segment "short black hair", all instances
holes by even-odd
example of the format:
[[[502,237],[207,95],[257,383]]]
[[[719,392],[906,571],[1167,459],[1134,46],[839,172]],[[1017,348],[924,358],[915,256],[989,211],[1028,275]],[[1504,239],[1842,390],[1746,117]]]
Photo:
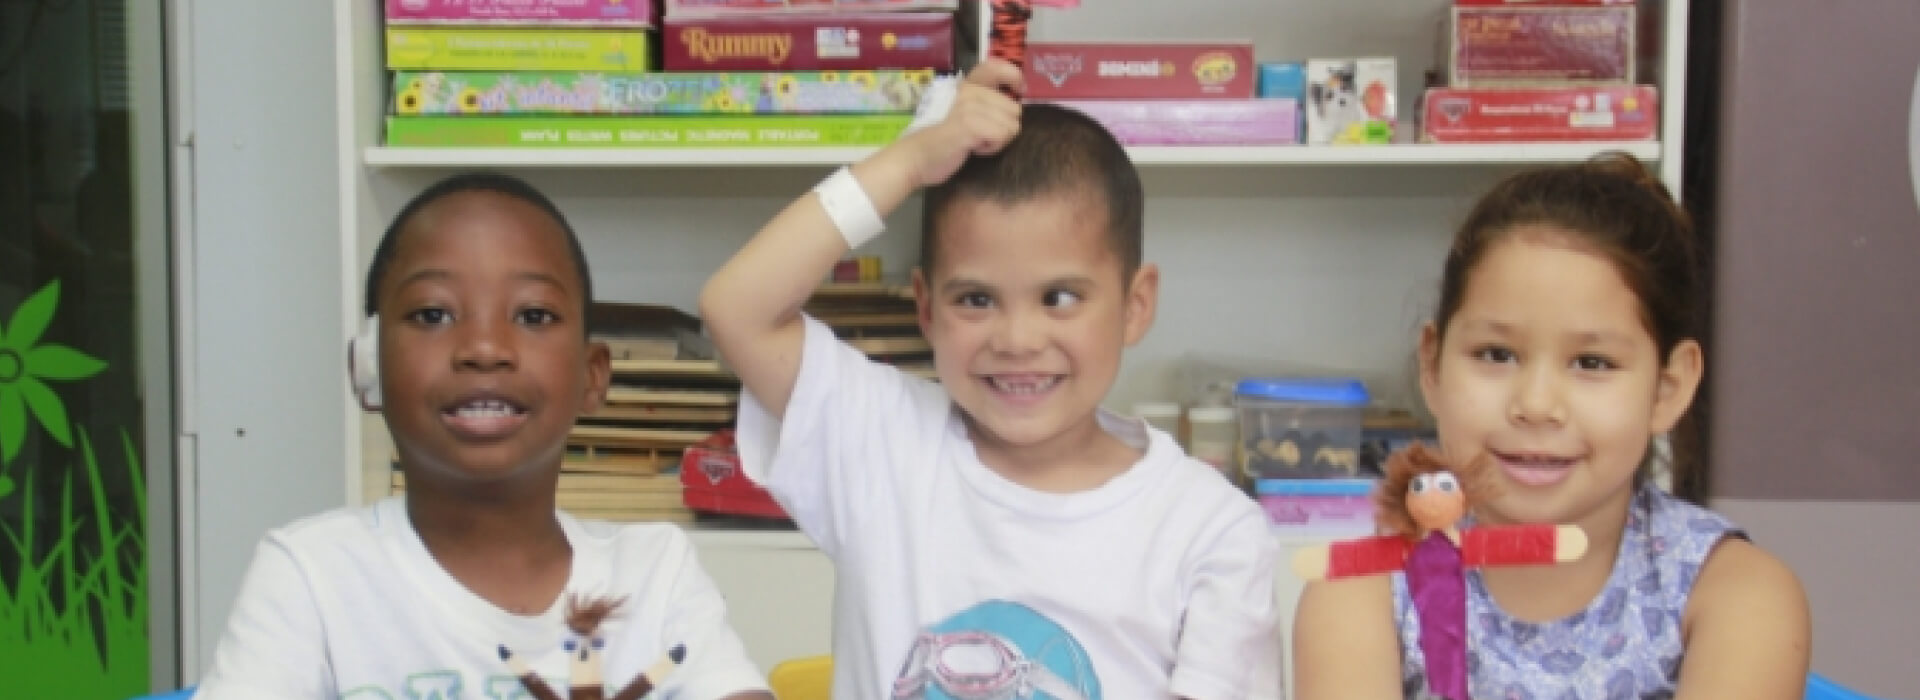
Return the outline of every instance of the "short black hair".
[[[919,264],[924,274],[931,275],[938,247],[938,223],[957,198],[972,197],[1010,205],[1049,195],[1089,194],[1104,199],[1109,244],[1122,261],[1123,284],[1128,284],[1142,263],[1144,194],[1140,178],[1125,149],[1111,133],[1098,122],[1077,110],[1053,104],[1033,103],[1022,106],[1020,133],[996,154],[969,157],[949,180],[926,191],[923,202]]]
[[[592,283],[589,267],[577,235],[565,217],[548,197],[526,182],[510,175],[491,171],[468,171],[444,178],[425,189],[408,202],[394,218],[383,234],[373,254],[365,289],[364,312],[368,316],[378,313],[378,292],[401,234],[420,210],[437,201],[453,195],[470,192],[490,192],[504,195],[533,205],[553,219],[563,231],[582,289],[582,319],[587,321],[593,301]]]

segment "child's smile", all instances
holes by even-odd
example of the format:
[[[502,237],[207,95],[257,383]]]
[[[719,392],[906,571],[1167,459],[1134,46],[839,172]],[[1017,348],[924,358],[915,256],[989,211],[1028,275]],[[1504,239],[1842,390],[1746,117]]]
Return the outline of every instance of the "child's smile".
[[[1566,479],[1581,461],[1580,457],[1564,456],[1552,452],[1507,450],[1493,448],[1488,450],[1505,475],[1514,482],[1531,487],[1548,487],[1557,485]]]
[[[461,397],[442,410],[442,417],[450,432],[466,441],[487,442],[502,439],[509,436],[526,422],[527,410],[523,404],[495,391],[487,390],[477,390]]]

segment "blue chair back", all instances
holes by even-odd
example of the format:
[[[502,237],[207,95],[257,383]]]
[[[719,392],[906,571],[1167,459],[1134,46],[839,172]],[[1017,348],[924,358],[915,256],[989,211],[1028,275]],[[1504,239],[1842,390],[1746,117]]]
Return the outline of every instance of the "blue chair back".
[[[1875,700],[1874,698],[1846,688],[1818,674],[1809,674],[1804,700]]]

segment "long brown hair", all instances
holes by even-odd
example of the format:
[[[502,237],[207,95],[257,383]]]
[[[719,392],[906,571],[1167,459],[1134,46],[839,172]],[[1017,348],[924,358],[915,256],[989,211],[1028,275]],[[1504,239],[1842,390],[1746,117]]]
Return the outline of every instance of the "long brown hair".
[[[1655,342],[1663,367],[1681,341],[1700,338],[1702,248],[1689,215],[1678,205],[1667,188],[1638,160],[1625,153],[1608,153],[1581,164],[1531,169],[1506,178],[1479,200],[1457,232],[1445,262],[1434,325],[1441,339],[1462,302],[1470,275],[1488,251],[1520,227],[1546,224],[1566,233],[1569,241],[1610,261],[1639,301],[1641,321]],[[1699,477],[1697,421],[1689,411],[1672,430],[1675,491],[1685,493]]]
[[[1461,486],[1469,511],[1477,504],[1483,503],[1495,494],[1493,482],[1488,478],[1485,460],[1461,466],[1450,465],[1436,450],[1417,442],[1390,455],[1383,466],[1384,475],[1375,492],[1376,522],[1380,533],[1416,537],[1422,535],[1407,508],[1409,485],[1416,476],[1441,472],[1452,472]]]

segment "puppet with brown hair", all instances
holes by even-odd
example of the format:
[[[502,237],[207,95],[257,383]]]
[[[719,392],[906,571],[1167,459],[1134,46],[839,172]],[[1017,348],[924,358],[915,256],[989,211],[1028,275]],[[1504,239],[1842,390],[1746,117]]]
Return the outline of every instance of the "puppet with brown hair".
[[[503,645],[498,648],[499,656],[508,664],[525,689],[538,700],[607,700],[608,696],[602,680],[602,658],[605,642],[599,634],[599,626],[615,612],[625,599],[587,599],[573,597],[568,600],[566,623],[573,636],[563,644],[569,658],[569,691],[564,699],[550,686]],[[640,700],[653,690],[658,682],[677,668],[685,659],[685,645],[675,645],[659,660],[613,696],[611,700]]]
[[[1305,581],[1345,578],[1403,572],[1419,624],[1419,643],[1427,661],[1429,691],[1451,700],[1467,700],[1465,570],[1470,567],[1548,565],[1577,561],[1585,554],[1588,542],[1583,530],[1575,525],[1531,524],[1461,528],[1459,524],[1473,505],[1492,497],[1484,463],[1453,466],[1424,445],[1416,444],[1389,457],[1375,496],[1379,535],[1301,549],[1293,559],[1293,571]]]

